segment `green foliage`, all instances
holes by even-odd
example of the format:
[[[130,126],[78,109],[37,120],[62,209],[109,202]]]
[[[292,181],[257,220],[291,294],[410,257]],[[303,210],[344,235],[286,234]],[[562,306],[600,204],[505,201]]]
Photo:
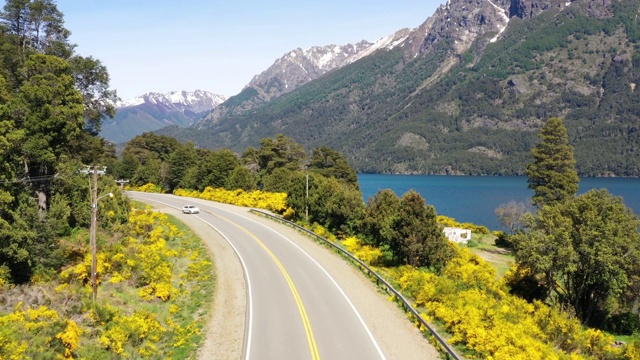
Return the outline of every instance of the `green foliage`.
[[[408,264],[418,267],[430,267],[440,272],[453,256],[453,248],[444,235],[441,227],[437,222],[437,217],[434,207],[426,204],[423,198],[414,191],[408,191],[400,200],[391,190],[387,189],[378,192],[369,202],[364,212],[364,216],[360,229],[368,243],[380,248],[388,250],[392,256],[390,264]]]
[[[245,167],[241,166],[238,166],[232,170],[227,179],[225,183],[225,189],[241,189],[246,191],[255,190],[257,187],[257,179],[255,175],[249,170]]]
[[[75,88],[72,77],[66,74],[69,65],[63,60],[55,57],[44,55],[32,55],[22,70],[28,78],[20,89],[20,96],[17,100],[19,106],[25,113],[15,119],[23,124],[26,134],[26,140],[22,146],[23,158],[29,166],[31,176],[50,175],[61,155],[70,152],[66,145],[81,133],[84,124],[82,116],[83,110],[82,98]]]
[[[202,163],[198,165],[197,182],[197,189],[202,190],[207,187],[213,187],[215,188],[224,187],[226,180],[234,169],[240,165],[240,162],[236,154],[227,149],[220,149],[222,150],[208,152],[204,154]]]
[[[277,168],[285,167],[290,170],[297,170],[302,166],[302,161],[306,156],[304,149],[301,145],[294,140],[278,133],[274,138],[265,138],[260,141],[261,146],[257,154],[257,164],[260,168],[261,174],[269,174]]]
[[[563,203],[555,203],[541,207],[535,215],[528,218],[526,222],[526,232],[514,236],[516,262],[521,266],[532,270],[532,274],[539,277],[541,285],[549,289],[545,297],[573,310],[581,321],[592,326],[602,327],[606,319],[610,316],[628,311],[638,299],[638,294],[630,289],[637,289],[640,271],[640,220],[630,209],[625,206],[620,198],[612,196],[605,190],[592,190],[584,194],[567,200]]]
[[[500,232],[496,238],[495,241],[495,246],[503,248],[508,248],[508,249],[513,247],[512,235],[509,235],[503,232]]]
[[[361,228],[361,232],[365,235],[365,241],[369,244],[379,247],[386,246],[395,249],[399,248],[400,244],[398,243],[399,237],[395,228],[398,219],[401,202],[397,195],[391,189],[385,189],[377,192],[369,201],[365,210]]]
[[[346,159],[337,151],[325,146],[323,146],[313,150],[308,169],[317,172],[326,177],[330,177],[343,180],[353,186],[358,186],[357,177],[356,173],[349,165]]]
[[[188,169],[196,165],[197,163],[197,157],[194,145],[191,142],[178,147],[171,155],[168,161],[169,169],[168,173],[167,184],[170,190],[180,187],[185,187],[185,181],[188,174]]]
[[[576,162],[573,153],[573,149],[569,142],[562,119],[556,118],[550,118],[540,131],[540,143],[530,151],[535,161],[527,165],[528,187],[534,191],[532,200],[534,205],[540,206],[545,204],[549,205],[558,202],[564,201],[577,193],[579,180],[575,166]]]
[[[76,55],[69,59],[76,87],[83,97],[83,102],[85,106],[83,115],[86,120],[86,128],[92,135],[96,135],[100,132],[102,119],[107,116],[111,118],[115,117],[115,106],[113,105],[117,99],[116,92],[109,89],[109,75],[105,66],[98,60],[91,57],[84,57]]]
[[[443,233],[442,229],[436,222],[436,213],[434,207],[426,204],[423,198],[416,191],[410,191],[402,196],[398,217],[397,228],[399,234],[403,240],[403,245],[399,253],[403,257],[407,264],[417,267],[429,267],[439,270],[443,269],[454,255],[453,247]]]
[[[301,172],[296,172],[295,177],[291,179],[292,185],[288,192],[287,205],[295,211],[295,220],[303,220],[310,224],[315,222],[333,231],[339,230],[348,233],[352,233],[360,220],[364,206],[361,193],[358,189],[334,178],[328,178],[315,173],[308,173],[308,199],[306,189],[306,175]],[[304,217],[308,209],[309,216],[308,221]]]
[[[39,277],[54,273],[68,260],[67,254],[62,253],[58,244],[59,239],[72,233],[80,226],[87,226],[89,221],[88,180],[76,172],[84,164],[113,164],[115,160],[115,149],[93,133],[91,128],[99,128],[102,115],[108,115],[115,94],[108,90],[108,73],[98,60],[74,56],[73,47],[68,41],[70,33],[64,26],[63,16],[52,0],[14,0],[5,2],[0,15],[0,22],[3,30],[0,36],[0,159],[0,223],[3,252],[0,256],[0,266],[10,272],[9,283],[24,283],[30,281],[33,274]],[[127,206],[119,195],[121,201],[111,203],[99,219],[104,226],[126,221]],[[115,184],[104,186],[100,188],[117,193]]]
[[[275,192],[288,192],[293,186],[296,181],[301,181],[302,173],[298,171],[293,171],[286,168],[278,168],[274,170],[268,176],[264,176],[262,182],[264,191]]]

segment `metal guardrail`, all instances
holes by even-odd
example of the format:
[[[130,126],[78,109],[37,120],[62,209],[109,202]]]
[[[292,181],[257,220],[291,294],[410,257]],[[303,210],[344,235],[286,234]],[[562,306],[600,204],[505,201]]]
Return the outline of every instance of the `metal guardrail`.
[[[449,356],[456,360],[461,360],[459,356],[453,349],[420,315],[417,311],[402,294],[398,291],[388,282],[362,261],[339,246],[330,241],[299,225],[275,215],[256,209],[251,209],[250,212],[259,214],[280,222],[292,227],[314,238],[323,242],[331,247],[358,264],[367,271],[369,275],[375,277],[378,284],[383,283],[389,293],[390,292],[403,303],[404,308],[413,314],[417,321],[426,328],[428,329],[431,334],[440,344],[445,350]]]

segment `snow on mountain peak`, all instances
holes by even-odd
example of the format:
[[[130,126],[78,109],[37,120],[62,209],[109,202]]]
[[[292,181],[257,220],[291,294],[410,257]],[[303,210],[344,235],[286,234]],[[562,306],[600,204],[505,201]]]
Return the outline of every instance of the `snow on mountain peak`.
[[[116,108],[122,108],[136,106],[144,104],[162,104],[171,107],[184,107],[213,108],[226,100],[226,96],[212,93],[207,91],[200,90],[196,90],[192,92],[186,91],[174,91],[164,94],[153,92],[146,93],[127,100],[116,103]]]

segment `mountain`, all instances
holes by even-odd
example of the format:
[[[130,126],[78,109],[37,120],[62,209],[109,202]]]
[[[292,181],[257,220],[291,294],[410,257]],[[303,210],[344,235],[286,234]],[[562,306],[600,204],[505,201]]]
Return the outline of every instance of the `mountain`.
[[[176,125],[180,127],[186,127],[192,125],[207,113],[226,100],[225,96],[201,90],[191,92],[183,91],[175,91],[164,94],[150,92],[116,104],[116,116],[111,120],[107,120],[103,122],[100,135],[111,142],[118,143],[124,142],[144,132],[153,131],[169,125]]]
[[[394,35],[375,44],[363,40],[356,44],[320,46],[316,46],[305,50],[298,48],[287,53],[261,74],[255,76],[245,88],[238,94],[231,97],[194,126],[197,129],[206,128],[209,124],[216,123],[221,117],[241,113],[255,107],[266,103],[307,83],[320,77],[329,72],[353,62],[366,55],[373,49],[392,40]]]
[[[228,147],[239,151],[259,144],[259,139],[281,133],[296,139],[308,149],[326,145],[344,153],[352,165],[360,172],[441,174],[522,174],[541,125],[550,117],[562,117],[573,145],[579,173],[586,176],[640,176],[640,92],[635,89],[640,80],[640,2],[636,0],[563,0],[450,0],[417,28],[405,32],[390,46],[380,47],[295,89],[254,107],[240,108],[228,102],[229,110],[214,121],[202,122],[188,129],[166,128],[163,133],[207,147]]]

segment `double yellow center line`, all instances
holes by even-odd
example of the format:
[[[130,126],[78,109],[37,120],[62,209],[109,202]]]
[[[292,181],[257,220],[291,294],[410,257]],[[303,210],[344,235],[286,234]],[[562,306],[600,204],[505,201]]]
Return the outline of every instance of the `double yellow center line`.
[[[282,273],[289,286],[297,305],[299,312],[301,316],[308,342],[312,360],[320,360],[319,353],[313,332],[308,316],[299,294],[292,280],[283,265],[273,253],[260,239],[243,227],[229,219],[228,219],[217,214],[215,215],[233,224],[244,231],[250,236],[266,251],[276,264]]]

